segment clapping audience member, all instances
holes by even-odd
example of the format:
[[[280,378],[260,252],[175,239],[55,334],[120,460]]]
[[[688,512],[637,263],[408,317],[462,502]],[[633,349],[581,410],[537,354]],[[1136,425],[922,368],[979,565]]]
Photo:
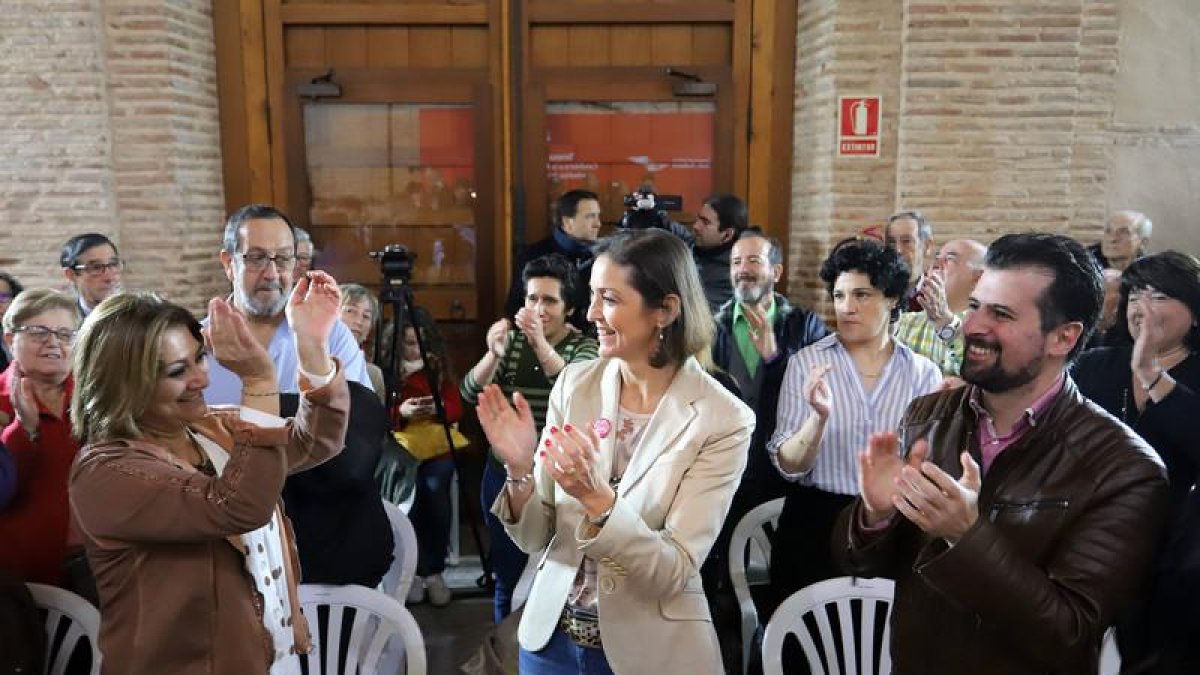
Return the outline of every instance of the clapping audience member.
[[[0,440],[14,457],[18,479],[16,493],[8,508],[0,513],[0,540],[8,543],[0,548],[0,567],[25,581],[59,585],[64,582],[64,565],[73,537],[67,490],[69,471],[80,446],[71,434],[70,404],[73,387],[70,358],[79,319],[78,305],[69,294],[42,288],[25,291],[10,305],[3,319],[4,339],[15,358],[0,378]]]
[[[519,630],[521,672],[530,675],[579,673],[724,673],[716,636],[710,620],[698,570],[721,526],[742,471],[754,423],[753,412],[708,375],[701,363],[710,353],[713,322],[685,243],[661,229],[623,232],[599,243],[591,277],[592,303],[587,316],[597,325],[601,359],[567,366],[555,383],[540,441],[531,406],[519,393],[510,398],[493,384],[480,395],[479,418],[497,457],[503,462],[508,478],[491,508],[520,547],[529,553],[547,550],[533,582]]]
[[[896,340],[938,365],[946,376],[957,376],[963,359],[962,319],[967,309],[970,294],[982,273],[982,268],[986,247],[980,243],[969,239],[958,239],[945,243],[938,252],[928,273],[922,277],[915,297],[922,310],[902,313],[894,331]]]
[[[543,427],[550,391],[560,372],[569,363],[594,359],[597,354],[597,341],[569,326],[568,319],[574,308],[569,299],[579,297],[575,269],[567,260],[555,254],[531,260],[521,273],[525,289],[524,305],[512,320],[502,317],[489,328],[486,339],[487,352],[465,377],[461,386],[462,399],[474,405],[486,385],[496,383],[507,398],[518,391],[529,404],[537,430]],[[513,544],[499,520],[486,509],[504,489],[506,473],[494,452],[489,454],[482,480],[481,499],[485,508],[485,520],[491,536],[490,558],[495,576],[495,619],[498,623],[511,612],[511,595],[526,563],[526,555]]]
[[[98,233],[88,233],[73,237],[65,243],[60,253],[59,262],[64,271],[64,276],[75,292],[81,314],[85,317],[103,300],[121,291],[122,272],[124,263],[115,245],[108,237]]]
[[[0,271],[0,319],[5,314],[10,304],[25,288],[10,274]],[[7,368],[12,358],[7,342],[0,340],[0,372]]]
[[[370,355],[365,351],[376,321],[380,314],[379,300],[368,289],[358,284],[342,284],[342,298],[341,319],[349,329],[355,341],[363,352],[365,364],[372,385],[381,402],[386,406],[386,388],[381,368],[371,361]]]
[[[419,308],[412,314],[415,325],[405,325],[402,339],[397,407],[393,417],[397,441],[414,457],[419,460],[414,499],[409,515],[418,539],[419,552],[415,578],[407,598],[408,603],[419,603],[427,597],[432,605],[440,607],[449,603],[452,596],[442,575],[445,568],[452,520],[451,483],[456,467],[442,422],[437,416],[432,394],[435,380],[444,407],[445,421],[450,425],[451,439],[457,451],[463,450],[470,441],[455,428],[462,414],[462,402],[443,340],[431,315]],[[420,344],[424,345],[429,358],[428,363],[421,355]],[[419,329],[421,342],[416,338]]]
[[[918,210],[909,210],[895,213],[888,217],[884,230],[885,245],[897,251],[908,266],[910,274],[904,299],[900,306],[902,311],[922,311],[922,307],[918,301],[917,294],[922,276],[932,261],[934,246],[932,225],[926,216]]]
[[[833,540],[847,574],[895,578],[890,650],[895,673],[971,673],[975,675],[1096,674],[1104,631],[1133,600],[1151,558],[1166,509],[1168,485],[1162,465],[1146,442],[1081,395],[1066,371],[1093,329],[1102,298],[1099,269],[1080,243],[1056,234],[1005,235],[991,244],[965,320],[966,350],[961,376],[969,385],[921,397],[908,406],[897,432],[873,434],[856,458],[861,476],[860,498],[842,513]]]
[[[81,331],[74,367],[78,389],[72,405],[75,432],[86,445],[72,471],[70,491],[101,597],[100,647],[105,672],[128,674],[193,673],[300,673],[298,654],[309,651],[309,636],[297,595],[300,571],[289,524],[280,506],[280,493],[288,473],[301,471],[339,452],[346,431],[348,395],[342,368],[324,352],[296,349],[303,373],[298,414],[286,424],[277,418],[279,385],[273,360],[251,333],[244,318],[222,299],[210,301],[207,333],[215,358],[240,379],[241,407],[212,408],[204,403],[208,359],[201,327],[187,310],[149,295],[117,296],[98,306]],[[331,277],[315,272],[298,283],[286,310],[299,344],[324,342],[338,316],[339,292]]]
[[[770,563],[771,608],[797,590],[815,582],[841,575],[828,544],[838,514],[858,494],[857,451],[864,446],[870,433],[894,430],[908,404],[915,398],[936,390],[942,379],[938,366],[892,338],[890,324],[899,313],[910,270],[896,251],[868,239],[842,241],[822,264],[819,273],[835,306],[836,332],[791,356],[783,384],[775,432],[767,447],[780,472],[789,482]]]
[[[1154,448],[1167,467],[1171,500],[1164,545],[1149,576],[1137,610],[1117,623],[1123,671],[1163,674],[1200,672],[1200,647],[1194,639],[1200,632],[1200,495],[1196,488],[1200,473],[1200,433],[1187,422],[1200,412],[1200,271],[1200,261],[1186,254],[1171,251],[1139,258],[1126,267],[1121,279],[1115,331],[1132,336],[1132,345],[1104,347],[1083,353],[1072,371],[1081,393],[1130,426]]]
[[[237,209],[227,220],[219,259],[233,288],[232,307],[244,317],[252,335],[268,351],[275,365],[282,411],[295,410],[302,371],[298,353],[325,354],[338,360],[347,380],[350,393],[350,420],[344,450],[334,459],[288,480],[283,493],[287,514],[293,523],[306,583],[378,585],[393,558],[393,534],[373,476],[390,425],[386,410],[373,391],[361,349],[344,323],[337,316],[321,342],[295,332],[285,309],[295,285],[320,273],[310,271],[307,277],[295,277],[296,251],[292,225],[285,215],[273,207],[256,204]],[[236,373],[211,357],[205,399],[211,406],[240,402],[242,383]]]

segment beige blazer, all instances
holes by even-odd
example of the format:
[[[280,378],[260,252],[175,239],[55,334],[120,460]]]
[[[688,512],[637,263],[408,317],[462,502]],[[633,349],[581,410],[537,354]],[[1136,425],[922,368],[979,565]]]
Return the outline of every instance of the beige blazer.
[[[584,555],[598,561],[600,632],[608,661],[617,675],[723,673],[719,648],[698,572],[722,525],[743,470],[755,419],[752,411],[705,372],[695,359],[689,359],[677,374],[647,426],[618,487],[616,503],[606,524],[598,530],[585,522],[583,506],[557,486],[538,457],[535,461],[535,493],[519,514],[513,514],[503,491],[491,509],[502,521],[516,545],[529,554],[542,554],[519,628],[520,645],[531,652],[543,648],[552,636]],[[570,364],[560,373],[550,397],[546,428],[569,423],[581,428],[600,417],[617,422],[620,387],[619,364],[612,359]],[[608,477],[615,433],[602,440],[596,471]]]

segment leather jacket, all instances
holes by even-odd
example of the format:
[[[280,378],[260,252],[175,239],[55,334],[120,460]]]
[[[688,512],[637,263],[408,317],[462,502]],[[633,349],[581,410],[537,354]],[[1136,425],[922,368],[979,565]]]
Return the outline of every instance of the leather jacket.
[[[891,623],[891,651],[896,675],[937,673],[1090,675],[1097,672],[1099,648],[1105,630],[1138,592],[1159,534],[1167,504],[1167,482],[1162,462],[1139,436],[1079,393],[1070,377],[1035,425],[996,458],[983,478],[978,501],[980,519],[954,546],[930,537],[900,515],[883,531],[868,532],[860,526],[861,499],[846,509],[835,531],[835,544],[846,570],[862,576],[886,576],[897,580]],[[961,476],[960,452],[966,448],[982,467],[976,430],[978,419],[968,402],[972,386],[920,397],[911,404],[901,424],[901,443],[905,451],[919,438],[930,442],[929,460],[954,477]]]

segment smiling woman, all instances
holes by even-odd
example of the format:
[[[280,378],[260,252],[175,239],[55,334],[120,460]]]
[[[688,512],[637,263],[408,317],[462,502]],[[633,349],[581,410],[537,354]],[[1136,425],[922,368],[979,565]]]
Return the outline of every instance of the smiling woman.
[[[0,377],[0,440],[11,452],[16,462],[19,483],[16,497],[0,515],[0,540],[11,544],[0,548],[0,567],[27,582],[61,584],[69,540],[68,473],[79,447],[71,435],[68,409],[72,388],[70,357],[79,314],[75,299],[64,293],[45,288],[28,290],[16,297],[3,316],[4,338],[14,360]]]
[[[135,673],[300,673],[297,653],[307,652],[310,638],[295,595],[299,569],[290,526],[278,504],[285,477],[337,454],[345,436],[349,393],[341,370],[326,356],[299,355],[303,390],[295,422],[265,428],[244,420],[278,410],[278,386],[271,357],[251,334],[244,318],[222,299],[211,300],[207,336],[189,311],[153,296],[129,294],[112,297],[95,309],[82,329],[74,362],[78,392],[72,404],[74,431],[86,444],[72,470],[69,492],[96,577],[102,610],[100,644],[106,672]],[[339,293],[331,277],[314,271],[298,284],[288,306],[288,319],[298,335],[324,341],[337,318]],[[243,407],[208,408],[202,396],[208,381],[205,336],[218,363],[241,377]]]

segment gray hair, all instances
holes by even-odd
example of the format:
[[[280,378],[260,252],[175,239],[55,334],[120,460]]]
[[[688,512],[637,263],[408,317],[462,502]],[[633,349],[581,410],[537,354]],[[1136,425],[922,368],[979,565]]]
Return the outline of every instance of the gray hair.
[[[268,220],[275,219],[282,220],[292,232],[294,241],[300,241],[298,230],[284,213],[272,206],[263,204],[250,204],[240,208],[228,217],[224,230],[223,239],[223,249],[231,254],[236,253],[240,245],[239,233],[243,225],[249,220]]]
[[[888,217],[885,229],[885,235],[888,227],[895,221],[901,219],[911,219],[917,222],[918,238],[923,242],[929,242],[932,238],[932,225],[921,211],[917,210],[909,210],[895,213]]]
[[[1110,231],[1112,221],[1119,217],[1123,216],[1129,218],[1133,223],[1139,237],[1144,240],[1150,239],[1152,234],[1153,224],[1147,215],[1139,211],[1133,210],[1120,210],[1113,213],[1105,224],[1105,231]]]

